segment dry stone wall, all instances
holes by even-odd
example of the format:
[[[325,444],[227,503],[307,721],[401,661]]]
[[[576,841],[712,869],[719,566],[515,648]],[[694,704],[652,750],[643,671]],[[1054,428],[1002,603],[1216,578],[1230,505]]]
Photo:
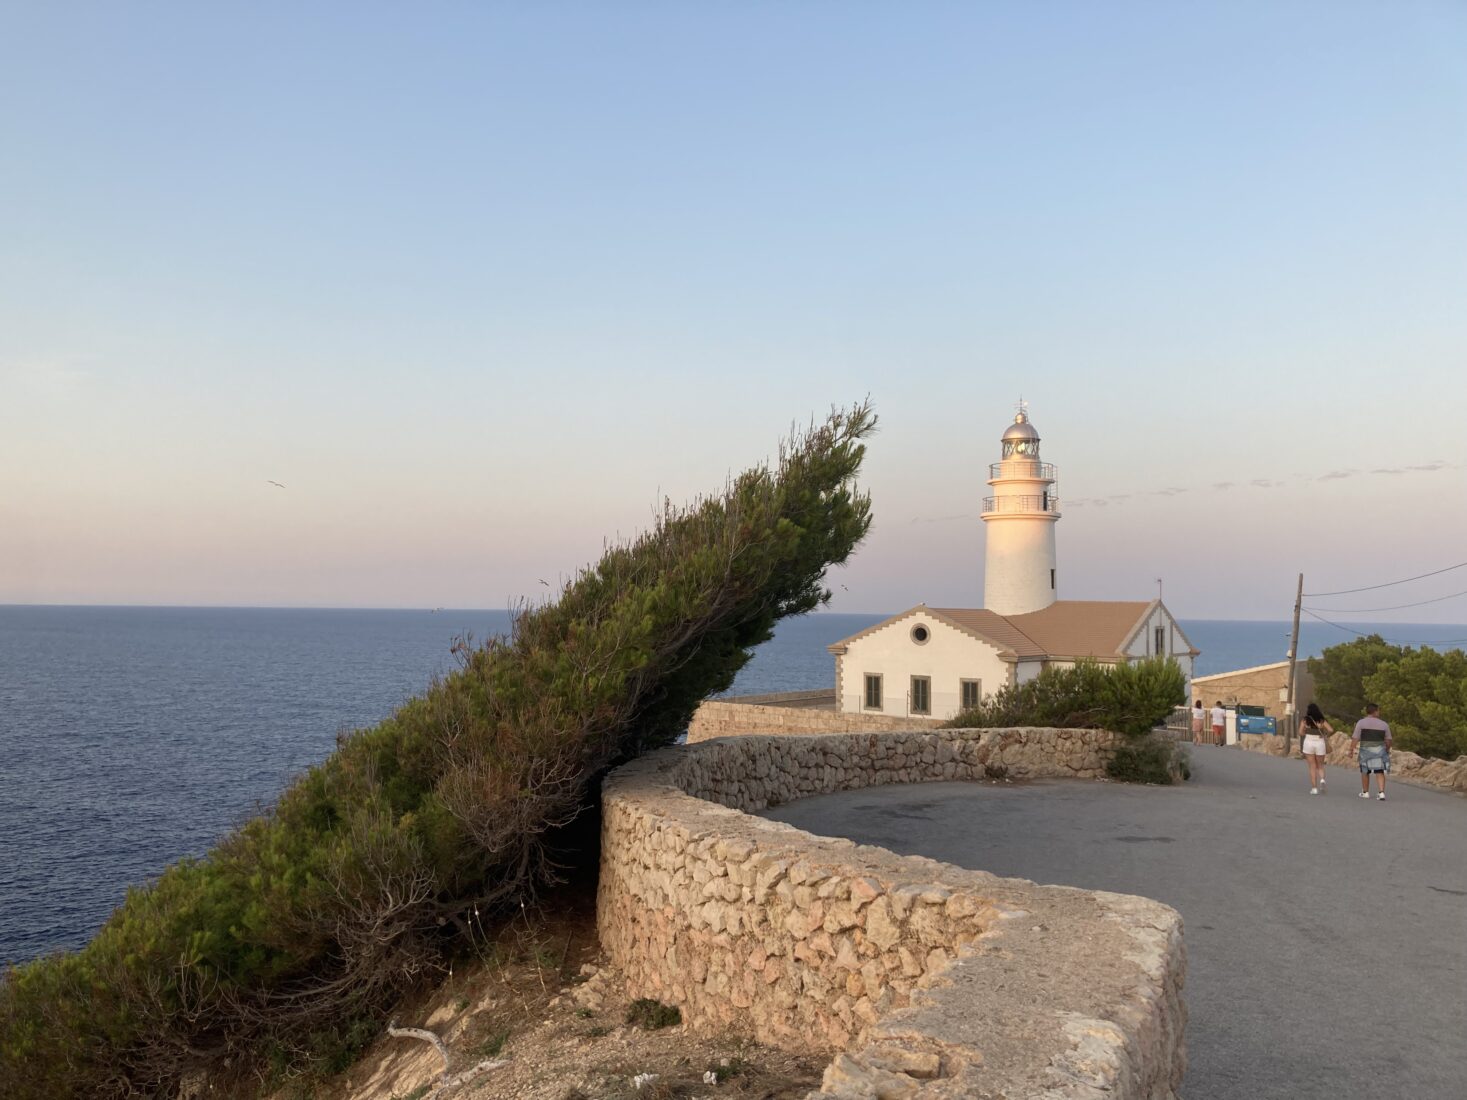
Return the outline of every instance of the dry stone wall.
[[[1391,779],[1467,794],[1467,755],[1451,761],[1424,757],[1409,751],[1393,749],[1391,753]],[[1283,735],[1245,735],[1240,736],[1240,742],[1245,750],[1277,756],[1285,756],[1285,739]],[[1350,754],[1351,738],[1349,734],[1337,733],[1329,738],[1326,760],[1330,764],[1348,767],[1357,766]],[[1293,739],[1291,757],[1302,760],[1298,736]]]
[[[1185,967],[1179,914],[1149,899],[1028,883],[807,833],[748,813],[800,797],[885,783],[1101,775],[1111,733],[1067,730],[934,730],[810,737],[744,736],[660,751],[620,769],[605,782],[598,926],[604,946],[631,983],[631,993],[676,1004],[694,1029],[740,1033],[793,1049],[831,1053],[820,1097],[940,1100],[955,1097],[1173,1100],[1185,1066],[1181,991]]]
[[[849,713],[825,709],[714,701],[701,703],[689,726],[687,741],[691,743],[723,737],[753,734],[822,734],[846,732],[876,732],[911,729],[934,729],[943,723],[938,719],[886,716],[878,714]]]

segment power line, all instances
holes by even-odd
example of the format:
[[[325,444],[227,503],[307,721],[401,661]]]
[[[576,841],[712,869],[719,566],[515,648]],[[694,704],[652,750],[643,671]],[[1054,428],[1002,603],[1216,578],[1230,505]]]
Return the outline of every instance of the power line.
[[[1394,610],[1421,606],[1467,595],[1467,590],[1419,602],[1393,606],[1364,609],[1304,609],[1326,611],[1333,614],[1352,614]]]
[[[1381,638],[1386,642],[1397,645],[1424,645],[1433,647],[1445,645],[1467,644],[1467,638],[1453,639],[1422,639],[1412,640],[1388,638]],[[1302,609],[1313,618],[1325,624],[1360,637],[1368,636],[1367,632],[1359,631],[1347,626],[1333,622],[1307,609]]]
[[[1467,567],[1467,561],[1431,572],[1386,583],[1347,590],[1342,590],[1324,593],[1305,593],[1304,597],[1313,598],[1355,593],[1374,590],[1397,585],[1437,575],[1454,570]]]

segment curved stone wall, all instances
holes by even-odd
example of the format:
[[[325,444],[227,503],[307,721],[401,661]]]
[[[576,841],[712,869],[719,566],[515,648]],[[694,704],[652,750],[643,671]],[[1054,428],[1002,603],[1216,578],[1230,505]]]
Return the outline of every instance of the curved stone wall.
[[[602,943],[630,982],[632,994],[676,1004],[694,1029],[738,1032],[784,1047],[832,1054],[821,1095],[854,1098],[1038,1097],[1172,1100],[1185,1068],[1181,991],[1185,967],[1180,915],[1149,899],[1018,881],[812,834],[748,813],[804,796],[885,783],[1099,775],[1113,735],[1098,731],[1032,729],[730,738],[656,752],[613,773],[605,783],[598,922]]]

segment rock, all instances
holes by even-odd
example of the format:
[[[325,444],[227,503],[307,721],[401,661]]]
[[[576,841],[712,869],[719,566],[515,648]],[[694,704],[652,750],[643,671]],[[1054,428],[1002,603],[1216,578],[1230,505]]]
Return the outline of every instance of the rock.
[[[917,1094],[919,1083],[912,1078],[875,1067],[863,1066],[848,1055],[842,1053],[834,1059],[823,1075],[821,1093],[845,1100],[904,1100]]]
[[[863,1060],[869,1065],[918,1079],[929,1080],[937,1078],[941,1070],[940,1055],[893,1044],[873,1048],[863,1052]]]
[[[865,911],[865,936],[880,951],[887,951],[901,939],[901,929],[892,918],[887,899],[883,897],[876,900]]]
[[[604,995],[600,989],[588,984],[577,988],[570,995],[572,1002],[579,1007],[592,1011],[600,1011],[604,1006]]]

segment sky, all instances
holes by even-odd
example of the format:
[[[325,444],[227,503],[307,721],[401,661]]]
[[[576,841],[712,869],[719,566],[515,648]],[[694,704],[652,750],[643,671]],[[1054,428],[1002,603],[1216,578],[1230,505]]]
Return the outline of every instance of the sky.
[[[881,420],[863,475],[876,520],[856,558],[830,577],[837,612],[981,604],[985,475],[1021,396],[1058,472],[1061,598],[1164,599],[1178,618],[1288,618],[1299,573],[1310,593],[1376,585],[1467,560],[1467,5],[1452,2],[1000,3],[356,3],[6,3],[0,18],[0,602],[489,608],[543,598],[616,539],[646,528],[664,497],[686,501],[772,454],[792,425],[869,396]],[[1373,609],[1467,591],[1467,569],[1313,606]],[[1372,621],[1467,622],[1467,595],[1368,615]]]

